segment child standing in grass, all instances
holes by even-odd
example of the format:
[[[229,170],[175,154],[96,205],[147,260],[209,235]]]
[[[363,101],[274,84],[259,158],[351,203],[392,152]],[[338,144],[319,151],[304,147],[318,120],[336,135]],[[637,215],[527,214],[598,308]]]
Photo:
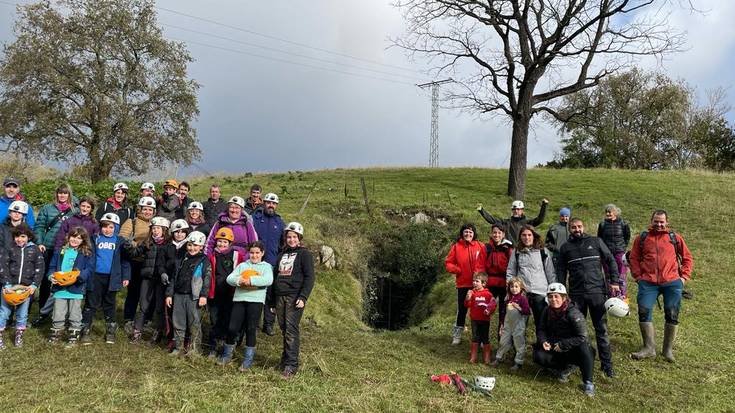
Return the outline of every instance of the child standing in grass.
[[[86,290],[86,284],[95,266],[95,260],[89,236],[83,227],[74,227],[67,234],[61,248],[55,251],[49,266],[48,277],[52,285],[52,293],[54,297],[53,320],[49,339],[49,343],[54,344],[58,342],[64,329],[68,317],[69,331],[67,342],[67,347],[72,347],[77,344],[82,327],[82,303]],[[72,284],[62,286],[57,276],[76,270],[79,274]]]
[[[206,237],[202,232],[194,231],[187,236],[186,255],[177,267],[177,271],[173,273],[166,290],[166,306],[172,308],[175,346],[170,355],[180,355],[184,348],[184,342],[187,331],[190,335],[191,339],[191,347],[187,353],[189,355],[198,355],[201,339],[201,319],[200,308],[206,305],[211,279],[211,264],[202,251],[206,242]]]
[[[249,259],[245,262],[238,265],[226,279],[227,283],[236,288],[234,296],[226,344],[219,364],[227,364],[231,359],[237,338],[245,323],[245,345],[243,362],[240,367],[240,371],[245,371],[251,367],[255,356],[256,336],[259,322],[266,298],[266,288],[273,283],[273,273],[272,266],[263,260],[265,249],[263,242],[255,241],[249,247]]]
[[[512,277],[507,284],[508,294],[504,304],[506,307],[506,318],[501,330],[499,348],[492,366],[497,367],[502,361],[504,355],[514,346],[516,352],[514,364],[510,371],[518,371],[523,365],[526,344],[525,337],[528,318],[530,314],[530,309],[528,301],[525,295],[525,287],[521,279],[517,277]]]
[[[496,311],[497,304],[492,294],[486,287],[487,279],[487,275],[483,273],[478,273],[473,275],[472,290],[467,292],[464,303],[465,307],[469,309],[472,329],[472,337],[470,359],[470,363],[476,363],[479,346],[482,346],[484,364],[490,363],[491,349],[489,334],[490,321],[492,314]]]

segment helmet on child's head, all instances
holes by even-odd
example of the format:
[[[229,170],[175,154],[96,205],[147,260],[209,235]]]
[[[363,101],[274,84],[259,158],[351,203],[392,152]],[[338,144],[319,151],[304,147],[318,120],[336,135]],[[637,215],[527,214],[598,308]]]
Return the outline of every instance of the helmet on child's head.
[[[154,198],[148,196],[144,196],[139,199],[138,203],[138,207],[150,207],[154,209],[156,208],[156,202]]]
[[[28,204],[24,201],[16,200],[11,203],[8,208],[9,213],[10,212],[18,212],[24,215],[28,215],[29,208]]]
[[[629,313],[629,305],[625,301],[618,297],[611,297],[605,302],[604,306],[607,312],[610,316],[619,318],[626,317]]]
[[[273,202],[277,204],[279,203],[279,199],[276,193],[268,193],[263,197],[263,201],[266,202]]]
[[[186,220],[182,219],[179,219],[175,220],[171,223],[170,228],[171,233],[182,230],[186,230],[190,228]]]
[[[195,245],[202,246],[204,246],[206,242],[206,235],[201,232],[197,231],[193,231],[188,235],[186,239],[187,243],[191,243]]]
[[[153,183],[149,182],[146,182],[142,184],[140,189],[143,190],[149,190],[155,192],[155,186]]]
[[[215,239],[225,239],[232,243],[234,242],[234,236],[233,231],[229,228],[220,228],[217,232],[215,236]]]
[[[4,288],[2,295],[6,303],[12,306],[16,306],[21,304],[29,298],[31,294],[31,290],[29,287],[21,285],[16,285],[7,289],[8,291]]]
[[[105,213],[100,219],[100,223],[105,222],[111,222],[116,225],[120,225],[120,219],[118,215],[114,213]]]
[[[203,205],[200,202],[194,201],[192,202],[191,202],[187,208],[189,210],[195,209],[198,210],[203,211],[204,209]]]
[[[304,232],[303,227],[299,222],[289,222],[284,228],[284,232],[292,231],[295,232],[301,236],[303,236]]]
[[[164,181],[164,188],[169,187],[178,188],[178,182],[174,179],[169,179]]]
[[[229,199],[228,204],[235,204],[239,206],[244,209],[245,207],[245,201],[242,197],[236,196],[234,196]]]
[[[168,229],[170,226],[170,221],[167,219],[163,217],[153,217],[150,222],[151,227],[152,226],[158,226],[163,227]]]
[[[116,183],[113,187],[113,192],[115,192],[119,190],[121,190],[124,192],[128,192],[129,189],[127,184],[123,182],[118,182],[120,183]]]

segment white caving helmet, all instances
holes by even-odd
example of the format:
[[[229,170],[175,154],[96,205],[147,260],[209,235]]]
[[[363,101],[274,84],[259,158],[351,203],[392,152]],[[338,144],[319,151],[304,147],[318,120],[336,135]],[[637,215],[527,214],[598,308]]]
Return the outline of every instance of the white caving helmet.
[[[113,192],[120,190],[127,192],[129,191],[129,188],[127,184],[123,182],[118,182],[120,183],[116,183],[113,187]]]
[[[263,201],[266,202],[273,202],[277,204],[279,203],[279,199],[276,193],[268,193],[264,196]]]
[[[201,232],[197,231],[193,231],[187,236],[186,241],[187,243],[191,243],[195,245],[204,246],[206,242],[206,235]]]
[[[147,189],[152,191],[155,192],[155,186],[153,183],[149,182],[146,182],[142,184],[140,188],[142,190]]]
[[[111,222],[116,225],[120,226],[120,219],[118,215],[114,213],[106,213],[100,218],[100,222],[105,222],[103,221]]]
[[[626,317],[629,313],[629,305],[625,301],[618,297],[611,297],[605,302],[604,306],[606,310],[608,315],[619,318]]]
[[[560,294],[567,295],[567,291],[565,286],[561,283],[558,283],[554,282],[556,283],[551,283],[548,285],[546,294],[556,293]]]
[[[187,209],[189,210],[196,209],[201,211],[205,210],[204,209],[203,205],[200,202],[194,201],[190,203]]]
[[[304,233],[303,226],[298,222],[289,222],[284,228],[284,232],[292,231],[295,232],[303,237]]]
[[[228,204],[235,204],[239,206],[244,209],[245,207],[245,201],[242,197],[236,196],[234,196],[229,199]]]
[[[177,231],[189,229],[190,228],[186,220],[182,219],[177,219],[172,222],[170,226],[170,230],[172,233]]]
[[[479,376],[475,376],[475,386],[480,389],[484,390],[488,392],[494,389],[496,382],[496,378],[494,377]]]
[[[9,212],[13,211],[18,212],[24,215],[28,215],[29,208],[28,204],[24,201],[16,200],[11,203],[8,208]]]
[[[511,208],[514,209],[524,209],[524,205],[523,201],[517,200],[516,200],[512,202]]]
[[[139,199],[138,204],[137,202],[138,207],[150,207],[154,209],[156,208],[156,202],[154,198],[148,196],[144,196]]]
[[[163,227],[168,229],[170,226],[170,221],[167,219],[163,217],[153,217],[150,222],[151,227],[152,226],[158,226]]]

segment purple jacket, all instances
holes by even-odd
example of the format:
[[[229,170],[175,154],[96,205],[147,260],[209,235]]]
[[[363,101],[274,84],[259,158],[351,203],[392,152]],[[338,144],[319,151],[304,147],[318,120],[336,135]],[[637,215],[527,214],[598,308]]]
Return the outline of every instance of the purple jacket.
[[[254,228],[252,218],[244,210],[241,216],[234,224],[229,221],[227,210],[219,215],[209,234],[205,250],[205,255],[210,255],[216,244],[216,233],[221,228],[227,227],[232,230],[235,240],[233,245],[247,250],[249,244],[259,239]]]
[[[524,294],[518,293],[520,294],[514,295],[508,294],[506,300],[506,305],[512,303],[516,303],[521,307],[520,313],[524,315],[529,315],[531,311],[529,305],[527,298]]]
[[[84,216],[77,214],[63,222],[55,238],[54,251],[60,251],[60,250],[64,243],[64,239],[71,229],[81,226],[86,230],[91,240],[99,231],[99,224],[94,220],[92,216]]]

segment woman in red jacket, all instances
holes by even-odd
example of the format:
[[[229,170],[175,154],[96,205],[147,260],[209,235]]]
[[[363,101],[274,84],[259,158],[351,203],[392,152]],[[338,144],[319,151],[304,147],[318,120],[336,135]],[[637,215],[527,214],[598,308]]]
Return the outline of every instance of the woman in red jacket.
[[[497,223],[492,225],[490,240],[486,245],[486,250],[485,271],[488,275],[487,288],[497,300],[499,306],[498,325],[498,337],[505,316],[507,306],[503,305],[506,293],[506,271],[510,257],[513,252],[512,246],[512,242],[505,238],[505,229],[503,223]]]
[[[452,344],[456,345],[460,343],[462,333],[464,329],[467,309],[464,305],[464,299],[467,294],[472,288],[473,273],[484,272],[486,254],[485,247],[481,242],[477,240],[477,232],[474,224],[465,223],[460,230],[458,240],[451,248],[445,260],[445,269],[456,276],[457,300],[457,315],[455,324],[452,335]]]

